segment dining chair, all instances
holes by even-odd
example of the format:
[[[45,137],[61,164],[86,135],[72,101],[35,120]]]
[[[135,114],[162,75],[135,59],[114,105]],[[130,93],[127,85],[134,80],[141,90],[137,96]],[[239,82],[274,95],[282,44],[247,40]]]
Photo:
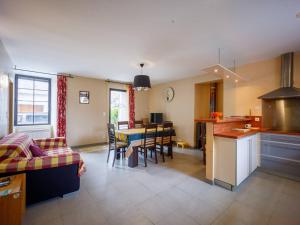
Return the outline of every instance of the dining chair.
[[[143,140],[141,146],[139,146],[139,152],[143,153],[144,157],[145,168],[146,166],[147,168],[147,152],[150,151],[151,151],[151,155],[153,150],[154,151],[155,157],[155,163],[158,163],[156,150],[156,146],[157,128],[157,124],[149,124],[145,126],[145,132],[143,138]]]
[[[112,166],[114,167],[115,160],[117,157],[122,155],[124,159],[126,148],[128,147],[127,143],[118,141],[117,140],[115,132],[114,124],[107,124],[108,133],[109,145],[108,151],[107,162],[108,163],[111,150],[112,151],[114,151],[114,157]]]
[[[137,128],[143,128],[144,126],[143,121],[141,120],[135,120],[134,123],[134,127]]]
[[[127,121],[118,121],[118,130],[130,129],[129,128],[129,122]]]
[[[165,162],[164,151],[164,147],[167,147],[168,149],[168,156],[169,154],[172,160],[173,158],[173,145],[172,141],[173,129],[173,123],[171,122],[164,122],[162,128],[161,136],[159,137],[157,137],[157,150],[161,152],[160,153],[162,156],[163,162]]]

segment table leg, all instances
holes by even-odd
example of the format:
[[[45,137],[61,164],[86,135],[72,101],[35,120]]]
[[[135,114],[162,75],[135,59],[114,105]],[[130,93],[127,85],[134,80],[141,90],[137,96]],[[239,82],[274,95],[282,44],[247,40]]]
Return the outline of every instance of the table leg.
[[[131,168],[138,166],[138,147],[133,147],[133,151],[132,153],[128,158],[128,167],[132,167]]]

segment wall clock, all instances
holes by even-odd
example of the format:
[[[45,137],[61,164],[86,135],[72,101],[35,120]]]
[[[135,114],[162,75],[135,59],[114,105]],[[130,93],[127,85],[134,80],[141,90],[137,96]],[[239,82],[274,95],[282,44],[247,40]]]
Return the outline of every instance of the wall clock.
[[[164,97],[167,102],[171,102],[174,98],[175,92],[173,88],[172,87],[168,87],[165,91]]]

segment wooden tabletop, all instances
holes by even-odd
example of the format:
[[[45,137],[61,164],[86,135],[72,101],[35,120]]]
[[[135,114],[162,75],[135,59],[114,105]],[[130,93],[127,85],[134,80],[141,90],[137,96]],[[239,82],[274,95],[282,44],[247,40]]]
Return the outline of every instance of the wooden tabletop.
[[[145,128],[131,128],[133,129],[128,129],[116,130],[115,132],[118,134],[130,135],[137,134],[141,134],[145,133]],[[159,128],[158,126],[157,131],[161,131],[164,129],[160,127]]]

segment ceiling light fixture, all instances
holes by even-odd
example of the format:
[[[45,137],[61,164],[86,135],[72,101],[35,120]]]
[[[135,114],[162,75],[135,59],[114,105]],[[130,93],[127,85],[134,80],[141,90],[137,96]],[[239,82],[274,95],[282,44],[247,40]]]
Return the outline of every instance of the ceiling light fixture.
[[[227,79],[233,82],[238,83],[236,82],[247,80],[236,73],[236,60],[234,60],[234,63],[233,68],[229,68],[221,64],[221,50],[219,47],[218,52],[218,63],[208,67],[201,69],[208,74],[214,74],[222,78],[223,79]]]
[[[139,91],[146,91],[150,89],[151,88],[150,77],[146,75],[143,75],[143,71],[144,63],[140,63],[141,70],[141,74],[140,75],[136,75],[134,78],[133,86],[134,90]]]

